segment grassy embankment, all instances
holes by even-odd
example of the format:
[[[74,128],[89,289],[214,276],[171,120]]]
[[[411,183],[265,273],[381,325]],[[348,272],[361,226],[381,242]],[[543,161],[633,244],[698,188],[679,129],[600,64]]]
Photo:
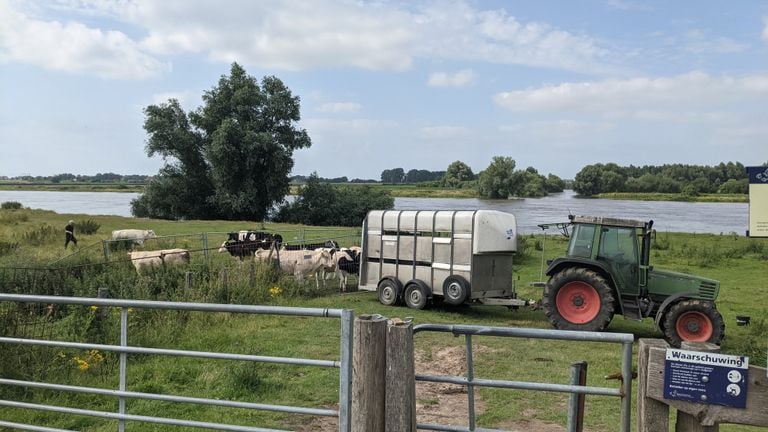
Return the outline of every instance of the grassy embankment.
[[[678,193],[634,193],[617,192],[613,193],[603,193],[596,196],[598,198],[621,200],[656,201],[669,201],[692,202],[730,202],[745,203],[749,202],[749,196],[746,194],[702,194],[694,196],[686,195]]]
[[[523,309],[514,312],[500,307],[450,307],[438,305],[423,311],[380,306],[374,293],[339,294],[333,287],[316,292],[313,283],[303,287],[288,278],[273,279],[268,270],[257,269],[254,287],[249,284],[249,267],[214,251],[208,261],[200,251],[201,241],[193,233],[259,228],[279,231],[288,239],[303,235],[298,226],[222,221],[165,221],[78,215],[60,215],[47,211],[1,210],[0,215],[0,240],[15,246],[0,247],[0,267],[30,267],[55,262],[55,266],[74,266],[65,271],[0,270],[0,289],[94,297],[99,286],[108,286],[117,297],[225,302],[354,309],[355,314],[378,313],[391,317],[413,316],[415,323],[451,323],[522,327],[551,328],[542,311]],[[765,274],[768,269],[768,241],[731,236],[659,233],[651,259],[654,265],[720,279],[722,286],[718,306],[727,324],[723,352],[750,355],[752,364],[765,365],[768,336]],[[280,356],[300,356],[330,359],[338,358],[338,322],[324,319],[132,311],[130,343],[134,345]],[[336,370],[145,356],[129,356],[128,390],[308,406],[333,406],[338,396]],[[475,377],[567,383],[569,363],[581,360],[589,361],[589,386],[617,385],[602,378],[620,369],[618,346],[594,344],[474,337],[475,347],[483,347],[475,356]],[[103,352],[103,359],[80,351],[53,349],[24,349],[13,353],[4,345],[0,373],[5,376],[117,389],[117,357]],[[140,278],[126,261],[104,265],[100,241],[117,228],[152,228],[160,235],[191,234],[175,238],[166,238],[145,248],[182,246],[194,251],[190,269],[194,279],[192,292],[184,292],[182,271],[167,269]],[[101,319],[88,307],[60,310],[53,321],[6,306],[0,312],[2,319],[14,322],[20,333],[117,344],[117,317],[114,310]],[[484,389],[477,391],[484,405],[479,426],[505,428],[532,420],[564,424],[567,395]],[[129,413],[284,428],[304,427],[312,431],[312,418],[308,417],[156,402],[128,401]],[[114,422],[82,417],[0,409],[0,419],[88,431],[114,431]],[[118,402],[111,398],[0,387],[0,397],[114,411]],[[527,285],[539,279],[542,237],[524,237],[524,252],[516,264],[515,278],[521,297],[540,298],[540,291]],[[617,428],[619,400],[589,396],[587,400],[587,429],[610,432]],[[64,259],[62,228],[68,219],[92,219],[102,225],[95,235],[80,235],[80,253]],[[463,347],[464,339],[438,334],[418,334],[415,347],[430,361],[445,347]],[[616,317],[608,331],[634,333],[640,337],[658,337],[651,321],[635,322]],[[341,236],[343,245],[358,243],[356,229],[322,229],[302,232],[306,237]],[[566,241],[549,235],[544,242],[547,259],[563,253]],[[751,315],[751,327],[736,327],[735,315]],[[740,426],[721,426],[722,431],[749,431],[754,429]],[[229,271],[227,287],[219,276],[222,269]],[[211,234],[210,248],[224,236]],[[152,430],[196,430],[152,426]],[[113,250],[111,260],[120,260],[123,254]]]
[[[57,183],[40,183],[0,181],[0,190],[11,191],[44,191],[67,192],[143,192],[144,188],[144,184],[122,183],[73,183],[69,182]]]
[[[18,190],[76,192],[143,192],[144,186],[140,184],[104,183],[39,183],[5,182],[0,181],[0,190]],[[604,193],[596,196],[596,198],[623,200],[663,201],[704,202],[748,202],[748,194],[703,194],[695,196],[669,193]],[[405,184],[399,185],[374,183],[369,185],[374,188],[387,190],[394,197],[433,198],[479,198],[477,191],[471,188],[459,189],[436,187],[427,187],[414,184]],[[295,195],[298,191],[299,185],[292,185],[289,192]],[[349,186],[356,187],[364,184],[335,184],[339,186]]]

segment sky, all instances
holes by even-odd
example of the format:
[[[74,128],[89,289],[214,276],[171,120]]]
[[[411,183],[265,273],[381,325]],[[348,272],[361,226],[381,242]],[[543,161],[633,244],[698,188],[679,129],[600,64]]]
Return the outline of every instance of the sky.
[[[511,156],[520,168],[531,167],[569,179],[587,164],[614,162],[623,165],[658,165],[672,163],[711,165],[734,160],[748,166],[768,162],[768,1],[725,2],[713,0],[432,1],[68,0],[28,1],[0,0],[0,176],[104,173],[155,174],[165,161],[145,155],[144,107],[176,98],[188,112],[201,105],[201,98],[236,61],[253,77],[278,76],[301,100],[301,126],[312,138],[312,148],[295,151],[293,174],[378,179],[382,170],[392,168],[442,170],[459,159],[478,172],[486,168],[493,156]]]

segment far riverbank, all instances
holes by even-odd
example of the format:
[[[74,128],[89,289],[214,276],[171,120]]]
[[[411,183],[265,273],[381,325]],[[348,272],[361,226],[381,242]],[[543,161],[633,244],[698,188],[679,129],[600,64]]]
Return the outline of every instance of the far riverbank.
[[[105,183],[16,183],[0,182],[0,191],[39,191],[62,192],[96,192],[143,193],[145,184]],[[747,194],[703,194],[694,196],[670,193],[603,193],[593,198],[616,200],[649,201],[697,202],[708,203],[747,203],[749,199]],[[334,185],[339,186],[359,186],[368,185],[376,189],[386,190],[395,198],[480,198],[474,189],[459,189],[432,187],[406,184],[398,185],[374,183],[348,183]],[[291,185],[290,194],[297,195],[300,185]]]

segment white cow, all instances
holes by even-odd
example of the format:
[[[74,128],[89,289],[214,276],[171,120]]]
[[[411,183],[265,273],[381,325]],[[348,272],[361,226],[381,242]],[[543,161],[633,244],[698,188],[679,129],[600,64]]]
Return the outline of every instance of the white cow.
[[[157,236],[153,230],[125,229],[112,231],[112,240],[131,240],[135,243],[139,245],[143,245],[144,240],[151,238],[156,238]]]
[[[153,267],[161,267],[165,265],[173,266],[186,264],[190,262],[190,254],[188,250],[184,249],[163,249],[165,250],[143,251],[135,251],[127,253],[138,273]]]
[[[322,251],[299,250],[295,251],[283,250],[278,251],[272,250],[256,250],[254,259],[258,262],[267,262],[271,260],[279,259],[279,264],[281,271],[294,275],[298,281],[302,281],[306,276],[315,275],[321,270],[333,266],[333,257],[328,251],[320,250]],[[319,284],[316,276],[316,287],[319,289]]]

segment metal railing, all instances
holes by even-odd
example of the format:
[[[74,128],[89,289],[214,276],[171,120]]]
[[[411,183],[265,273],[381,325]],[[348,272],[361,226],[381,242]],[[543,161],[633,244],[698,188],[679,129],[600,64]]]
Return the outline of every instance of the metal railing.
[[[465,334],[467,369],[465,377],[455,376],[440,376],[416,374],[415,381],[456,384],[467,387],[469,424],[467,428],[446,425],[424,424],[417,424],[418,429],[443,431],[470,432],[480,431],[484,432],[499,431],[490,429],[477,428],[474,401],[474,387],[485,387],[569,393],[621,397],[620,432],[630,432],[632,363],[632,349],[634,338],[632,334],[553,330],[462,325],[423,324],[414,326],[414,335],[419,332],[439,332],[450,333],[456,336]],[[566,340],[586,342],[622,343],[622,364],[621,368],[622,388],[599,387],[533,382],[485,379],[474,378],[472,335],[558,340]],[[577,404],[569,404],[569,428],[574,424],[571,420],[576,417]]]
[[[108,412],[5,400],[0,400],[0,406],[79,415],[117,420],[119,431],[124,432],[126,421],[133,421],[231,431],[278,431],[273,429],[130,414],[126,412],[126,399],[140,399],[258,410],[331,417],[339,417],[339,432],[350,432],[352,343],[353,311],[346,309],[334,309],[172,302],[67,297],[0,294],[0,302],[14,302],[76,305],[120,308],[120,345],[111,345],[5,337],[0,337],[0,343],[106,351],[119,353],[119,388],[115,390],[9,379],[0,376],[0,385],[13,386],[118,397],[118,412]],[[281,405],[276,405],[127,391],[126,387],[128,354],[143,354],[188,357],[323,367],[340,369],[339,390],[339,410]],[[340,318],[340,360],[329,360],[266,356],[140,347],[128,345],[128,308],[143,309],[273,315],[332,318]],[[0,426],[14,427],[18,429],[35,431],[62,430],[37,426],[0,421]]]

